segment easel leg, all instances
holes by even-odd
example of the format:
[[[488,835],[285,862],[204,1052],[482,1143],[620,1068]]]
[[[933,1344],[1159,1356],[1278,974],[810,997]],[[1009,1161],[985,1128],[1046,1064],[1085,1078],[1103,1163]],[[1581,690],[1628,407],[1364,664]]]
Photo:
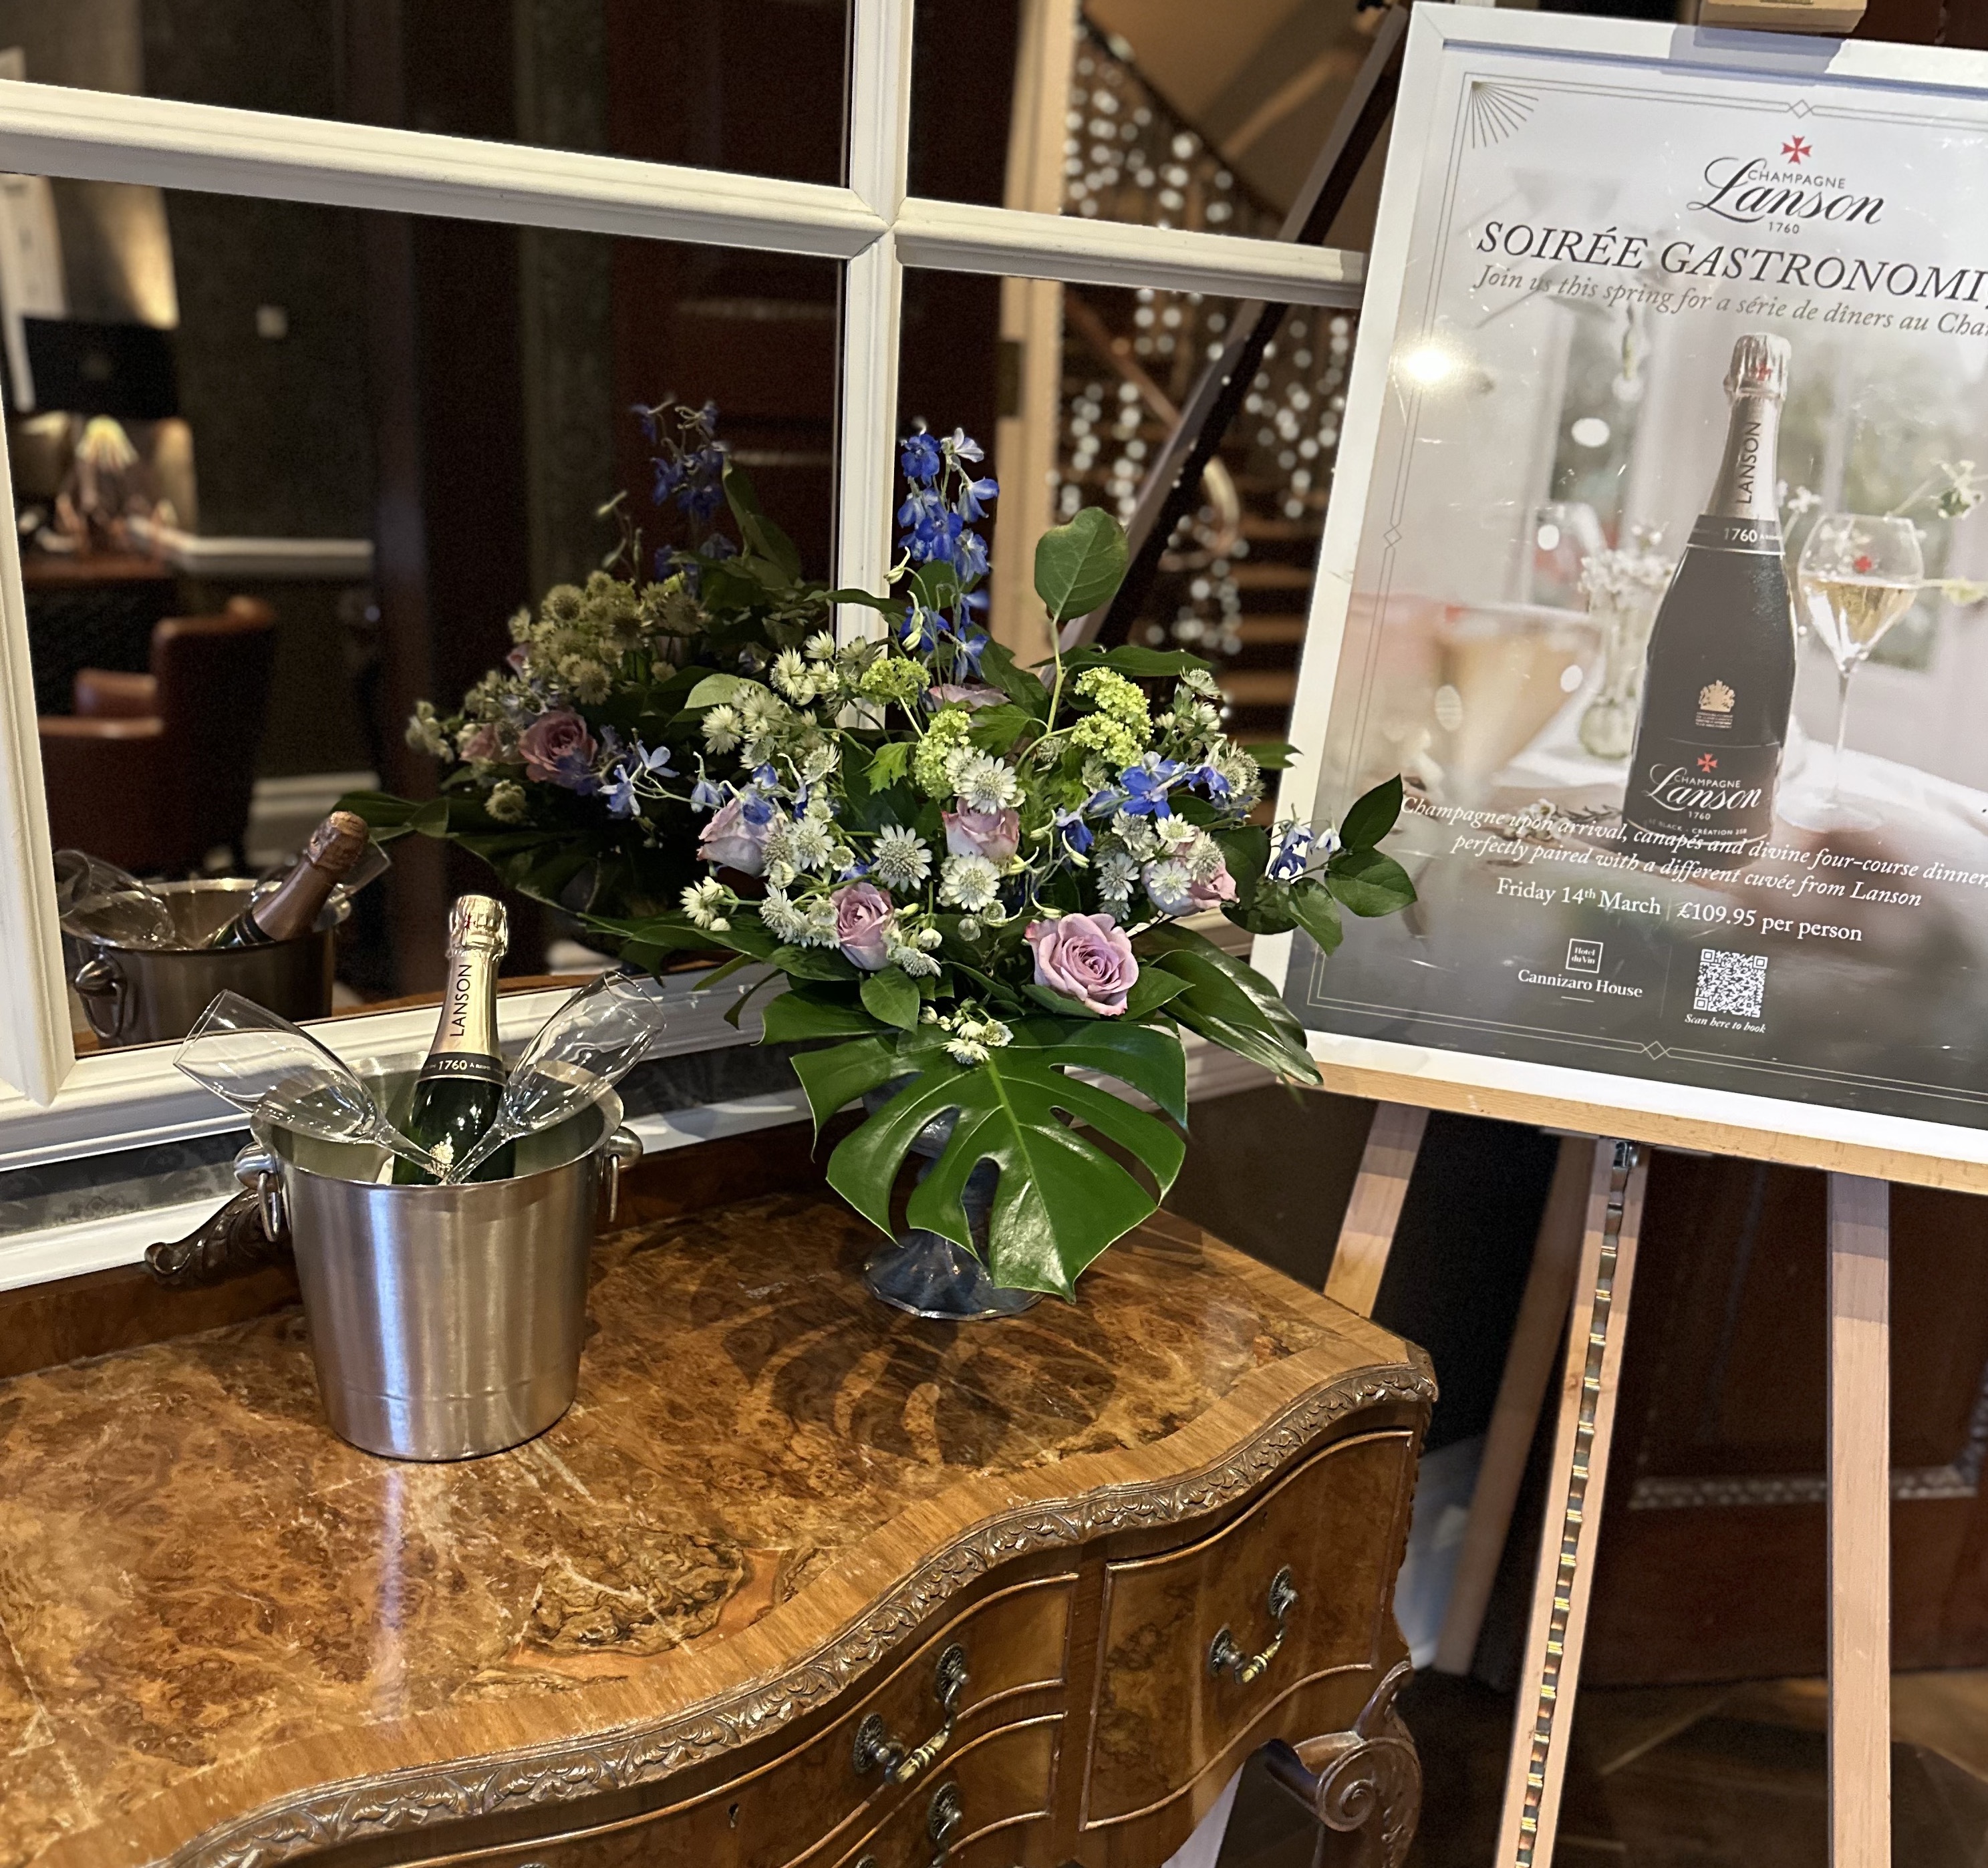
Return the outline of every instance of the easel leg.
[[[1585,1234],[1577,1279],[1540,1559],[1536,1578],[1499,1833],[1496,1868],[1548,1868],[1552,1860],[1607,1470],[1648,1164],[1634,1143],[1604,1140],[1595,1145]]]
[[[1829,1748],[1832,1868],[1888,1868],[1890,1860],[1890,1586],[1888,1187],[1882,1181],[1840,1174],[1829,1175],[1829,1450],[1828,1520],[1830,1610]]]
[[[1325,1295],[1363,1316],[1370,1315],[1384,1272],[1395,1230],[1427,1122],[1428,1111],[1422,1107],[1381,1103],[1377,1106],[1325,1285]]]
[[[1594,1147],[1589,1138],[1563,1138],[1556,1169],[1537,1232],[1533,1255],[1486,1441],[1445,1620],[1432,1663],[1433,1670],[1462,1675],[1471,1667],[1574,1290],[1584,1233]]]

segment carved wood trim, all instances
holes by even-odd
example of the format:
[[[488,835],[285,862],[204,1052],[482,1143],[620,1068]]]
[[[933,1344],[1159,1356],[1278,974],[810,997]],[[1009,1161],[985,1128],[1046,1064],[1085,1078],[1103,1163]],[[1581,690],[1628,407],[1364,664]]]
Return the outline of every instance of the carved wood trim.
[[[1078,1497],[1032,1502],[987,1518],[928,1557],[852,1623],[780,1672],[654,1722],[497,1755],[347,1780],[295,1794],[212,1829],[167,1856],[164,1868],[271,1868],[311,1849],[411,1832],[426,1826],[545,1807],[650,1784],[746,1745],[829,1704],[908,1641],[935,1610],[1006,1562],[1128,1531],[1160,1529],[1207,1515],[1239,1501],[1300,1456],[1334,1423],[1373,1407],[1430,1405],[1436,1390],[1425,1357],[1416,1351],[1415,1365],[1358,1371],[1334,1378],[1288,1405],[1218,1462],[1169,1479],[1106,1486]]]

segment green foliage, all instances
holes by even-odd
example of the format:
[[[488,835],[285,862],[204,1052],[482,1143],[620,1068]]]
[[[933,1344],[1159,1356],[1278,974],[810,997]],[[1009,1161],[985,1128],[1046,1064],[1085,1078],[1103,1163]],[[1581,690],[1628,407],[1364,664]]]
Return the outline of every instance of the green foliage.
[[[1051,529],[1039,540],[1035,556],[1034,583],[1053,626],[1058,627],[1108,602],[1124,579],[1129,562],[1127,536],[1115,518],[1100,507],[1083,508],[1068,523]]]
[[[836,1149],[828,1167],[830,1184],[884,1231],[891,1230],[891,1191],[914,1139],[931,1120],[952,1112],[956,1118],[946,1149],[911,1197],[910,1221],[970,1248],[973,1245],[961,1197],[969,1174],[984,1159],[1000,1170],[989,1244],[988,1271],[997,1284],[1073,1297],[1077,1278],[1111,1244],[1151,1214],[1177,1175],[1185,1146],[1178,1129],[1065,1072],[1084,1069],[1114,1077],[1144,1093],[1178,1123],[1185,1120],[1185,1064],[1178,1042],[1150,1026],[1095,1024],[1074,1029],[1048,1019],[1027,1019],[1016,1026],[1014,1042],[977,1066],[960,1066],[930,1043],[867,1038],[794,1059],[819,1125],[844,1104],[915,1069],[912,1081]],[[1153,1178],[1151,1191],[1097,1143],[1093,1133],[1128,1151]]]
[[[863,1005],[873,1017],[885,1024],[908,1031],[916,1029],[921,1003],[916,985],[900,969],[892,967],[866,975],[860,985],[860,996]]]
[[[1199,934],[1178,926],[1164,925],[1146,931],[1134,944],[1142,961],[1183,980],[1186,989],[1167,1003],[1167,1013],[1179,1023],[1287,1079],[1316,1086],[1320,1079],[1310,1057],[1303,1031],[1267,981],[1245,963],[1224,952]]]
[[[1403,783],[1398,775],[1362,795],[1347,811],[1338,831],[1342,847],[1355,851],[1371,850],[1391,830],[1398,817],[1403,802]]]

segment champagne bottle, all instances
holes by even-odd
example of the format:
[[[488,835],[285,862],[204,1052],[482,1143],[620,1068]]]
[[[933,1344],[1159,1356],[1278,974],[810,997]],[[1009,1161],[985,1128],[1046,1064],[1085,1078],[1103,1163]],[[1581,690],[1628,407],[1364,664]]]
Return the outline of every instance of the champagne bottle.
[[[1706,870],[1736,869],[1755,858],[1772,828],[1775,790],[1794,689],[1796,627],[1777,509],[1777,438],[1790,356],[1787,342],[1767,335],[1748,334],[1736,342],[1725,386],[1733,406],[1725,452],[1709,506],[1696,525],[1653,623],[1623,811],[1631,852],[1657,860],[1674,855]]]
[[[496,1042],[496,965],[508,943],[507,918],[502,904],[487,897],[467,893],[454,902],[449,920],[448,972],[434,1040],[420,1075],[404,1133],[446,1164],[465,1155],[492,1122],[507,1079]],[[512,1171],[514,1148],[508,1142],[477,1169],[473,1179],[486,1181],[508,1177]],[[434,1178],[402,1159],[394,1166],[396,1183],[419,1183]]]
[[[336,811],[315,827],[294,867],[278,886],[262,894],[208,940],[205,945],[213,949],[252,948],[299,937],[313,927],[333,889],[353,870],[367,846],[370,834],[365,821],[352,813]]]

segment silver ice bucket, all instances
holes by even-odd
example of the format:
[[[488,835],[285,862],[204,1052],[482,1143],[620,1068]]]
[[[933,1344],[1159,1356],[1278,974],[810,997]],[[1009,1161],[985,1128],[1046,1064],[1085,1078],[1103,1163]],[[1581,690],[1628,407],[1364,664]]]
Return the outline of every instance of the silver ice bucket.
[[[332,1008],[335,929],[350,910],[344,902],[327,907],[311,934],[258,948],[211,951],[198,945],[241,912],[255,884],[249,879],[195,880],[156,885],[188,947],[184,949],[130,947],[63,931],[67,974],[96,1039],[110,1047],[183,1038],[218,991],[230,989],[294,1021],[326,1017]]]
[[[621,1125],[621,1105],[611,1092],[580,1115],[517,1143],[517,1174],[502,1181],[450,1185],[391,1185],[364,1178],[381,1157],[375,1148],[322,1141],[255,1121],[253,1142],[236,1157],[237,1177],[260,1193],[265,1228],[290,1231],[320,1390],[331,1426],[341,1437],[368,1452],[404,1460],[449,1461],[495,1453],[536,1437],[564,1414],[576,1392],[591,1245],[604,1194],[611,1221],[620,1168],[641,1156],[641,1140]]]

